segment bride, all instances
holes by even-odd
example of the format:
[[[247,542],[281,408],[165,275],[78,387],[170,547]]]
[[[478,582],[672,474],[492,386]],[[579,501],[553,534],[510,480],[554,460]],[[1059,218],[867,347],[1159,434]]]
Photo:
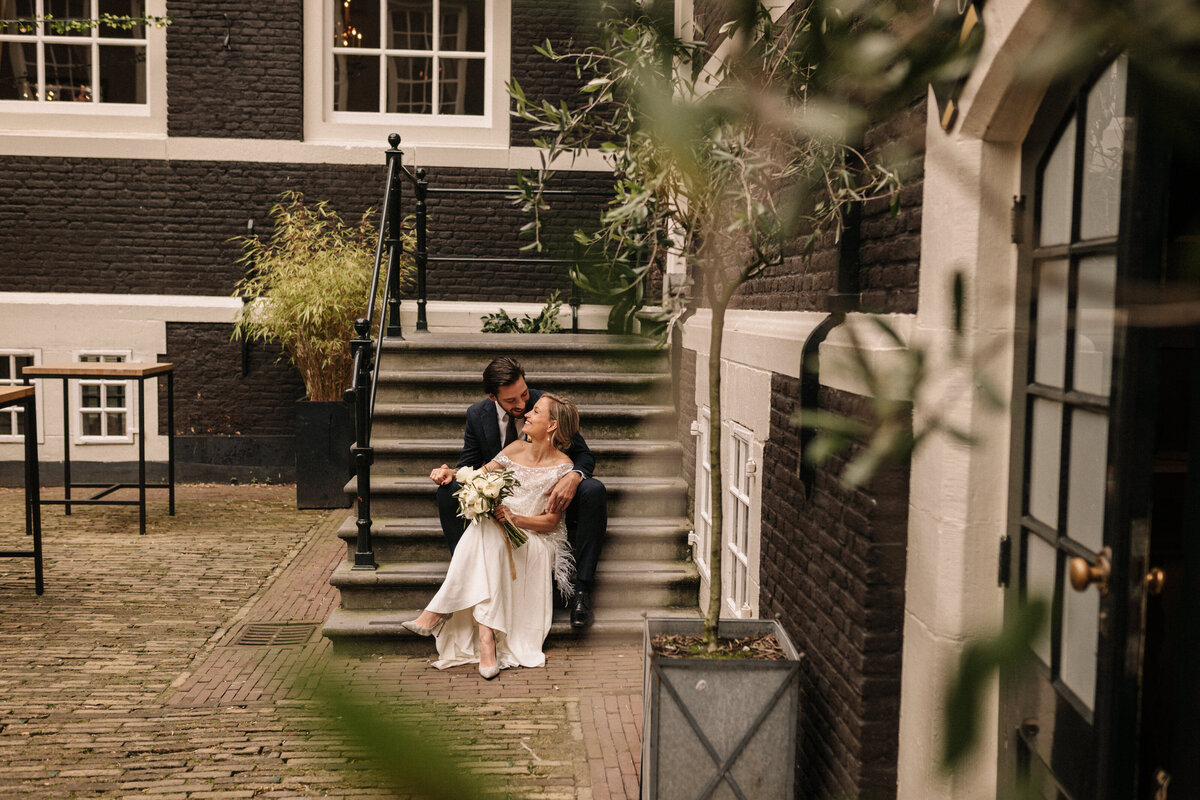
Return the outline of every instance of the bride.
[[[578,412],[573,402],[545,393],[525,416],[522,439],[513,442],[481,469],[513,469],[520,484],[493,515],[498,522],[506,520],[531,534],[525,544],[512,551],[511,568],[506,536],[492,520],[471,523],[455,549],[443,584],[425,609],[416,619],[402,623],[404,628],[421,635],[434,635],[439,658],[432,665],[440,669],[476,662],[484,679],[496,678],[501,668],[543,666],[542,645],[552,623],[552,576],[569,591],[573,566],[561,513],[546,512],[547,492],[573,465],[565,453],[578,429]],[[447,467],[430,474],[435,482],[446,483],[455,471]]]

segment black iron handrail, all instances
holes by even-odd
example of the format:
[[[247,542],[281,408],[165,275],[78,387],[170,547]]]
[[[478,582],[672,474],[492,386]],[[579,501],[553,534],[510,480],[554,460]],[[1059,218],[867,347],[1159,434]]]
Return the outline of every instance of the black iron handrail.
[[[391,134],[388,138],[390,148],[386,153],[387,174],[381,218],[382,222],[377,243],[365,315],[354,322],[356,337],[350,341],[353,358],[351,384],[345,395],[346,400],[354,405],[355,438],[352,454],[356,474],[357,538],[353,570],[377,570],[371,540],[371,504],[370,471],[374,459],[371,442],[373,414],[378,388],[379,365],[385,335],[402,338],[399,299],[400,265],[403,247],[401,205],[402,177],[418,184],[418,198],[423,200],[422,177],[415,176],[403,167],[399,134]],[[372,340],[371,324],[375,316],[381,270],[385,249],[388,267],[384,278],[378,336]],[[424,266],[424,236],[418,231],[415,259]],[[423,204],[418,202],[418,212],[423,217]]]
[[[559,266],[575,266],[583,262],[576,244],[576,252],[573,258],[478,256],[465,256],[447,255],[430,257],[423,251],[427,233],[427,200],[430,195],[500,195],[510,199],[515,195],[512,187],[429,187],[422,168],[417,174],[423,179],[418,191],[418,212],[416,220],[419,258],[415,258],[418,287],[418,317],[415,330],[428,331],[424,311],[426,299],[425,290],[425,274],[428,263],[495,264]],[[590,197],[611,197],[612,189],[542,189],[540,193],[544,196]],[[571,280],[568,301],[572,319],[571,332],[578,332],[579,309],[582,303],[578,285]]]

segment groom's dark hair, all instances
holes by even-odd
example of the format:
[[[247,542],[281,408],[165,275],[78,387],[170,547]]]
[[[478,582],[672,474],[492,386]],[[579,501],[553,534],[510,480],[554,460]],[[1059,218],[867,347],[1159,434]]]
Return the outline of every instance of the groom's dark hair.
[[[525,377],[525,372],[517,360],[509,357],[498,357],[488,364],[483,373],[483,381],[485,393],[489,395],[496,395],[502,387],[513,383]]]

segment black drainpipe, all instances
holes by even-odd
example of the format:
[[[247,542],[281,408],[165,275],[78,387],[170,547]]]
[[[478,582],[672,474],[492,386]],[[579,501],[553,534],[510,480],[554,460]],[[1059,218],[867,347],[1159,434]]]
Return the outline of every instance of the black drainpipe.
[[[817,410],[819,406],[820,373],[819,348],[830,332],[844,322],[847,314],[859,309],[861,296],[859,281],[859,259],[861,235],[861,202],[853,202],[846,209],[842,236],[840,240],[835,289],[826,296],[826,310],[830,313],[811,332],[804,343],[801,356],[799,401],[801,410]],[[816,467],[803,458],[817,432],[812,427],[801,429],[800,438],[801,455],[800,476],[806,499],[811,498],[816,476]]]

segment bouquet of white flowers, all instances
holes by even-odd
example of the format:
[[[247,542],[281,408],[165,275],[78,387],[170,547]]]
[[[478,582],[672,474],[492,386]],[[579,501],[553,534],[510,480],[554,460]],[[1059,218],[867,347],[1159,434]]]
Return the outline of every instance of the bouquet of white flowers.
[[[459,501],[459,517],[470,521],[481,522],[483,518],[489,517],[494,509],[520,485],[513,471],[508,469],[487,472],[469,467],[461,467],[454,476],[461,486],[454,495]],[[511,545],[518,548],[527,542],[529,534],[509,522],[496,522],[508,538]]]

